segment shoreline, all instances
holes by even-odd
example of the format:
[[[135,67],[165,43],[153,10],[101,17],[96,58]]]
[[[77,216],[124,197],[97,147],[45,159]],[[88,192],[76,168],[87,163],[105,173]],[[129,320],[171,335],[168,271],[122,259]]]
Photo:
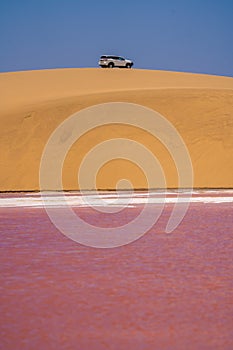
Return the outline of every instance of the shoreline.
[[[0,190],[0,196],[1,194],[14,193],[46,193],[50,192],[55,193],[69,193],[76,192],[74,193],[89,192],[142,192],[148,192],[152,191],[156,192],[175,191],[173,192],[194,191],[233,191],[233,187],[204,187],[182,188],[175,188],[171,187],[171,188],[167,187],[169,188],[144,188],[122,189],[103,188],[93,189],[74,189],[66,190],[68,189],[60,190],[35,190],[31,189],[27,190]]]

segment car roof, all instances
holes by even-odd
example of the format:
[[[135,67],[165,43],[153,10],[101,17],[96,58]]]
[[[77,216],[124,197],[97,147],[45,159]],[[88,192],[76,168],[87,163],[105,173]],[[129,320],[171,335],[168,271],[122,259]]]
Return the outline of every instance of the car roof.
[[[122,56],[116,55],[101,55],[101,58],[108,58],[115,57],[119,57],[124,58]]]

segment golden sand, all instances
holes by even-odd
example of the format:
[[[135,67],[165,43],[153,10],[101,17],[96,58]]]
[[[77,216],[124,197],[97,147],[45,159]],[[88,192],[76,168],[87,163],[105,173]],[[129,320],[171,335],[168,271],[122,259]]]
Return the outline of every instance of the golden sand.
[[[139,104],[150,108],[158,112],[170,121],[181,135],[190,153],[194,174],[194,187],[205,188],[233,188],[233,78],[204,75],[160,71],[111,69],[60,69],[52,70],[5,73],[0,74],[0,145],[1,149],[0,164],[0,191],[39,190],[39,171],[41,156],[45,145],[50,135],[59,125],[63,121],[74,113],[86,107],[105,102],[129,102]],[[110,125],[95,129],[82,136],[72,147],[66,158],[63,169],[63,185],[65,190],[74,190],[79,189],[77,174],[80,163],[85,155],[90,149],[103,140],[121,137],[134,140],[142,144],[150,150],[159,160],[166,176],[167,187],[173,188],[178,186],[177,170],[170,154],[161,143],[148,133],[135,127]],[[142,170],[136,165],[129,161],[115,159],[102,167],[97,175],[97,189],[114,189],[121,178],[126,178],[130,180],[134,188],[147,188],[147,182]],[[157,186],[156,179],[153,188]]]

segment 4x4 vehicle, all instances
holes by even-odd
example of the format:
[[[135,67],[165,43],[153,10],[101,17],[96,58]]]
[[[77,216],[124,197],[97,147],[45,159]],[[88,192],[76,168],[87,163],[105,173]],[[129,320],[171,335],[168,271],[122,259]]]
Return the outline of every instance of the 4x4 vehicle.
[[[106,55],[102,55],[104,56],[101,56],[99,62],[99,66],[103,68],[112,68],[116,67],[123,68],[130,68],[133,66],[133,62],[132,61],[119,56]]]

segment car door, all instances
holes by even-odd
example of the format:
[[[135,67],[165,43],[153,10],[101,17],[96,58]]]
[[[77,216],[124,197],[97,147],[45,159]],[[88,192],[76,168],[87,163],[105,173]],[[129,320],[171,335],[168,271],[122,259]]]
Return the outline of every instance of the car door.
[[[118,57],[118,66],[120,67],[124,67],[125,65],[125,59],[121,57]]]
[[[116,56],[113,56],[111,57],[113,61],[115,67],[118,67],[119,65],[119,59],[118,58],[120,57]]]

